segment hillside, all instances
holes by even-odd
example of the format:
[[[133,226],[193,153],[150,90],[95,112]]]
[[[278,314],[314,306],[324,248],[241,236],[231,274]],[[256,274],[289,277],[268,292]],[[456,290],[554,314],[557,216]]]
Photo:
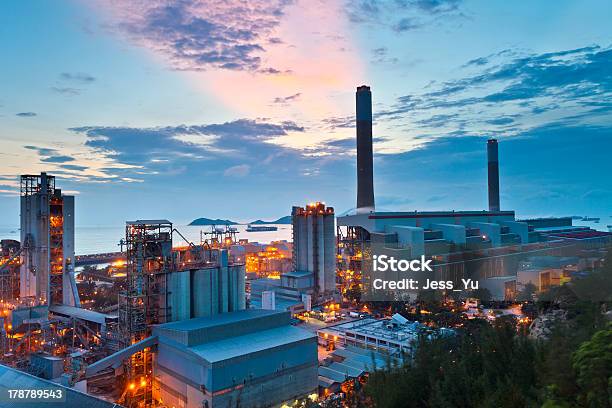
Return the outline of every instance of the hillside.
[[[216,219],[200,218],[198,218],[194,220],[188,225],[193,226],[218,225],[237,225],[238,223],[230,220]]]
[[[291,224],[291,216],[289,215],[290,216],[285,216],[273,221],[264,221],[259,219],[250,223],[250,224],[254,225],[273,224]]]

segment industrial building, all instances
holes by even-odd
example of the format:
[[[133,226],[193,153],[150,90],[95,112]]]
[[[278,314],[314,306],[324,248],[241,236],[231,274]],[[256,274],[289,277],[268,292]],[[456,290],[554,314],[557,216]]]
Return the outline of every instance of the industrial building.
[[[259,308],[265,308],[264,304],[271,305],[263,301],[265,297],[274,298],[274,303],[276,310],[287,310],[296,313],[305,309],[303,301],[305,296],[312,298],[314,291],[313,275],[309,272],[295,271],[282,274],[279,279],[269,278],[263,278],[250,281],[250,303],[252,307]]]
[[[391,357],[386,353],[349,345],[347,345],[343,348],[334,350],[325,360],[318,370],[320,395],[324,398],[331,394],[342,392],[346,392],[345,384],[355,381],[365,382],[368,373],[376,369],[381,369],[387,367],[401,366],[402,362],[401,358],[395,358]]]
[[[19,292],[20,266],[21,262],[20,261],[21,245],[19,241],[8,239],[2,239],[0,243],[0,303],[10,302],[18,298],[20,294]]]
[[[254,242],[248,242],[248,240],[240,240],[238,244],[231,246],[230,251],[233,257],[246,259],[246,267],[247,277],[251,279],[264,278],[279,278],[281,274],[292,271],[293,270],[292,255],[292,243],[285,241],[273,241],[268,244],[261,244]]]
[[[245,309],[245,272],[244,263],[229,263],[227,249],[211,249],[205,245],[197,246],[191,243],[185,248],[173,248],[173,233],[180,234],[168,220],[138,220],[126,222],[126,237],[122,244],[126,249],[127,288],[119,296],[119,333],[125,348],[137,344],[150,336],[152,326],[179,320],[217,315],[222,313]],[[131,355],[127,362],[126,379],[129,383],[135,381],[144,385],[125,394],[126,405],[130,406],[142,402],[151,403],[153,399],[153,382],[150,375],[153,362],[153,352],[148,346]]]
[[[39,175],[21,175],[21,256],[20,299],[29,299],[35,304],[65,304],[78,307],[79,301],[73,273],[74,249],[74,197],[63,194],[55,185],[55,178],[43,172]]]
[[[596,247],[609,242],[612,235],[596,231],[567,231],[571,226],[571,220],[546,219],[521,221],[516,219],[514,211],[501,210],[499,196],[499,156],[497,139],[487,140],[488,193],[489,209],[481,211],[439,211],[383,212],[375,210],[373,194],[371,92],[369,87],[363,86],[357,88],[357,213],[337,218],[338,271],[342,292],[346,298],[358,299],[365,294],[364,300],[393,300],[380,298],[380,292],[376,292],[364,282],[370,274],[372,251],[383,251],[401,259],[414,259],[425,256],[435,268],[431,279],[458,282],[463,278],[477,279],[485,288],[488,284],[504,297],[513,297],[516,287],[516,273],[519,262],[530,256],[545,255],[559,255],[578,247],[583,248],[590,243]]]
[[[117,318],[81,308],[74,275],[74,197],[65,195],[56,187],[55,177],[42,173],[38,175],[24,175],[20,177],[21,195],[21,242],[6,240],[2,241],[2,254],[3,262],[0,268],[2,296],[0,300],[0,349],[2,362],[38,376],[41,362],[51,361],[64,372],[64,363],[68,361],[74,350],[83,348],[87,350],[84,359],[90,361],[105,353],[102,333],[116,322]]]
[[[432,329],[418,322],[411,322],[397,313],[389,319],[379,319],[367,318],[331,326],[318,330],[318,341],[320,345],[333,349],[339,346],[353,346],[364,349],[369,349],[381,351],[388,355],[397,356],[404,354],[411,355],[417,345],[420,336],[427,336],[450,335],[454,332],[450,329]]]
[[[293,236],[292,255],[292,270],[276,275],[265,278],[256,279],[249,281],[251,306],[269,308],[272,303],[277,310],[288,310],[295,313],[305,309],[303,299],[307,298],[318,303],[327,299],[331,299],[336,292],[336,252],[335,221],[334,208],[326,207],[324,203],[317,202],[309,204],[305,207],[293,206],[292,211],[292,232]]]
[[[223,314],[205,319],[195,319],[158,326],[153,330],[159,341],[158,352],[155,364],[155,379],[159,386],[159,399],[168,405],[190,406],[227,407],[231,406],[252,407],[274,406],[316,393],[317,387],[317,355],[316,336],[308,331],[290,326],[290,313],[259,310],[247,310]]]
[[[113,311],[100,308],[104,313],[81,308],[74,275],[74,199],[55,187],[55,177],[46,174],[21,176],[21,241],[1,241],[0,291],[0,360],[14,368],[0,367],[0,382],[45,387],[32,379],[34,374],[75,389],[67,393],[67,402],[94,407],[107,405],[96,399],[83,399],[76,389],[107,397],[125,406],[220,407],[234,406],[251,407],[276,406],[315,394],[319,385],[325,392],[338,392],[347,379],[360,380],[368,373],[368,361],[383,365],[383,357],[413,353],[418,337],[453,334],[446,329],[435,330],[397,315],[381,320],[366,318],[320,329],[316,335],[291,325],[291,313],[309,311],[310,315],[327,317],[316,305],[337,298],[337,285],[348,300],[378,300],[368,297],[366,275],[373,250],[383,250],[403,258],[423,257],[431,261],[436,279],[457,281],[465,277],[476,278],[499,299],[512,299],[523,285],[537,280],[538,289],[561,283],[582,264],[553,265],[557,258],[542,267],[540,259],[570,255],[599,262],[601,247],[612,242],[612,234],[574,226],[571,219],[517,220],[513,211],[501,211],[499,196],[499,155],[497,139],[487,141],[488,185],[488,211],[377,212],[374,202],[371,89],[361,85],[356,92],[357,158],[357,213],[335,219],[334,209],[319,202],[292,208],[293,244],[276,242],[266,247],[236,239],[237,229],[229,226],[201,234],[199,246],[187,240],[167,219],[127,221],[119,253],[98,255],[104,259],[125,258],[125,277]],[[322,367],[318,367],[317,344],[334,350]],[[174,247],[175,234],[188,244],[182,247]],[[260,278],[247,282],[245,262],[252,277]],[[246,287],[250,286],[250,306],[247,310]]]
[[[110,402],[88,395],[83,391],[78,390],[12,368],[4,365],[0,365],[0,385],[5,387],[10,385],[11,389],[30,390],[46,390],[53,391],[54,396],[60,395],[57,391],[61,392],[61,397],[47,399],[40,403],[43,407],[54,408],[76,407],[87,408],[116,408],[117,404]],[[8,402],[6,392],[0,402],[0,407],[8,407],[21,406],[23,407],[32,406],[36,403],[27,401],[15,402]]]
[[[92,376],[101,370],[117,365],[126,357],[152,347],[156,349],[152,367],[151,402],[176,407],[258,407],[279,406],[285,402],[316,394],[318,384],[317,375],[318,362],[316,334],[290,325],[290,313],[255,309],[224,313],[211,317],[190,319],[154,326],[151,336],[88,367],[87,375]],[[135,379],[128,385],[127,394],[138,395],[148,387],[147,380]]]
[[[185,247],[173,247],[173,234],[181,235],[168,220],[139,220],[126,222],[125,237],[121,242],[126,262],[125,288],[118,296],[118,315],[111,315],[81,308],[73,274],[74,246],[74,200],[55,187],[55,178],[43,173],[39,176],[22,175],[21,220],[22,243],[3,241],[0,275],[0,348],[2,362],[32,374],[71,386],[78,384],[88,391],[103,394],[109,390],[108,396],[129,407],[153,403],[153,382],[152,376],[154,353],[150,339],[152,326],[174,321],[202,318],[245,309],[245,264],[230,260],[227,249],[210,245],[208,241],[196,246],[181,236],[189,244]],[[117,353],[121,355],[114,364],[87,376],[85,367]],[[137,381],[140,386],[129,389]]]
[[[293,263],[295,271],[308,272],[313,275],[315,290],[317,294],[322,294],[336,291],[335,273],[336,269],[335,216],[333,207],[326,207],[324,203],[317,202],[303,207],[292,207],[293,243]]]

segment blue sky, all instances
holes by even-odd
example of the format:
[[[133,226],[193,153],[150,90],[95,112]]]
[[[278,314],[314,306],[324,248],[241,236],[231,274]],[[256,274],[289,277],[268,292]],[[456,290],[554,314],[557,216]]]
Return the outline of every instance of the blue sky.
[[[354,87],[366,83],[372,87],[374,106],[375,191],[378,208],[392,210],[484,209],[486,205],[486,139],[492,135],[500,140],[502,209],[515,209],[519,216],[588,214],[610,215],[612,198],[609,161],[612,148],[612,5],[609,1],[497,2],[450,0],[324,1],[173,1],[7,1],[0,4],[0,191],[1,225],[16,225],[18,216],[17,175],[45,171],[56,175],[63,190],[77,194],[77,223],[81,225],[117,225],[134,218],[167,218],[179,224],[201,216],[242,220],[271,219],[288,214],[291,206],[320,199],[342,212],[353,207],[355,202]]]

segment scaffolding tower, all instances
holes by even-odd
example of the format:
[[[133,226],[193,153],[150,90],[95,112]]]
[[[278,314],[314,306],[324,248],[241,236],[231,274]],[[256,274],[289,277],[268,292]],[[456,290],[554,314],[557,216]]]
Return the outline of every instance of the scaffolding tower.
[[[12,302],[19,297],[19,275],[21,248],[19,241],[6,239],[0,241],[0,304],[5,303]]]
[[[219,227],[211,224],[210,231],[206,231],[200,230],[200,244],[205,245],[210,248],[225,248],[237,243],[239,241],[237,240],[238,228],[228,225]],[[210,239],[206,237],[210,235]]]
[[[22,175],[20,181],[22,206],[21,211],[21,228],[22,244],[24,251],[22,262],[24,267],[21,292],[22,297],[35,296],[35,301],[47,302],[47,289],[50,284],[48,280],[50,271],[49,240],[49,199],[55,191],[55,177],[42,173],[38,175]],[[35,281],[36,288],[31,287]],[[35,280],[29,276],[36,276]]]
[[[358,226],[346,226],[348,227],[337,226],[337,242],[338,270],[337,277],[341,292],[345,298],[352,300],[358,300],[361,296],[363,286],[362,277],[364,256],[369,256],[369,248],[370,234],[365,228]]]
[[[166,322],[169,315],[166,287],[167,273],[171,271],[173,263],[172,246],[172,223],[166,220],[127,221],[125,239],[121,245],[125,247],[127,262],[126,268],[127,276],[127,289],[119,295],[119,328],[122,339],[126,347],[150,336],[150,326]],[[128,360],[126,374],[127,383],[124,402],[127,407],[148,406],[153,404],[152,382],[152,353],[148,348],[135,354]]]
[[[49,296],[52,304],[63,304],[63,285],[64,263],[64,253],[63,246],[64,232],[63,201],[61,195],[55,194],[50,197],[49,208],[49,256],[50,260],[49,279]]]

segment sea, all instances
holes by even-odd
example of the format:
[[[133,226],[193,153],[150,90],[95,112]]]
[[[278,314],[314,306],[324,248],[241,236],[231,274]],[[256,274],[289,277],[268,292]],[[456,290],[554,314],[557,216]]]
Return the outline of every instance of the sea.
[[[114,225],[112,226],[76,226],[75,231],[75,252],[77,255],[112,252],[120,251],[119,241],[125,237],[125,225]],[[291,225],[285,224],[266,224],[266,226],[276,226],[278,231],[246,232],[247,225],[234,225],[238,232],[237,239],[247,239],[251,242],[268,243],[279,240],[284,240],[291,241],[292,237],[292,229]],[[201,236],[201,232],[211,232],[210,226],[200,226],[178,225],[173,226],[191,242],[196,244],[200,243]],[[18,227],[4,226],[0,226],[0,239],[11,239],[20,240],[20,233]],[[173,235],[173,245],[179,246],[188,244],[177,234]]]
[[[113,225],[111,226],[77,226],[75,230],[75,253],[79,255],[120,251],[119,241],[125,237],[125,225]],[[292,241],[292,228],[290,224],[266,224],[278,227],[277,231],[246,232],[247,225],[233,225],[238,230],[237,239],[247,239],[251,242],[268,243],[272,241],[283,240]],[[197,244],[201,242],[201,232],[208,232],[212,229],[208,226],[175,225],[175,228],[190,241]],[[612,216],[593,216],[601,218],[599,222],[585,221],[574,219],[572,225],[581,226],[587,226],[600,231],[612,231],[608,226],[612,226]],[[19,240],[19,229],[15,226],[0,225],[0,239],[12,239]],[[173,238],[174,246],[179,246],[188,244],[176,233]]]

